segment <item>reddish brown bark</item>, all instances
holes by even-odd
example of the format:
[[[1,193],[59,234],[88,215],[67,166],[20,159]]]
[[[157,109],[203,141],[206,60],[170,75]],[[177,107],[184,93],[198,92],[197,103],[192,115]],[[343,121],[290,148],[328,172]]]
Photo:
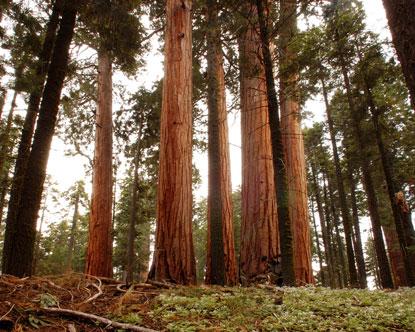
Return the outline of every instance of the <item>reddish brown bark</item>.
[[[234,285],[237,281],[237,275],[235,251],[233,233],[233,215],[231,193],[231,182],[229,148],[227,117],[222,49],[220,41],[221,33],[218,23],[218,0],[207,0],[207,21],[208,25],[207,38],[208,49],[207,53],[208,69],[208,105],[209,117],[208,121],[209,147],[209,183],[208,206],[208,234],[206,275],[205,279],[207,284],[219,284]]]
[[[395,287],[406,286],[407,284],[405,267],[403,259],[401,250],[400,249],[399,242],[395,226],[392,222],[391,222],[386,225],[385,222],[382,226],[383,231],[385,238],[390,261],[391,269],[393,280]]]
[[[257,30],[245,20],[245,29],[239,43],[240,52],[241,116],[242,144],[242,215],[240,261],[240,268],[241,276],[250,279],[267,271],[269,263],[279,255],[279,246],[276,195],[273,166],[271,141],[268,112],[268,103],[264,68],[261,62],[260,39]],[[256,6],[250,6],[246,11],[248,16],[251,20],[257,16]]]
[[[295,58],[295,54],[290,46],[297,30],[296,10],[297,2],[290,0],[280,0],[280,5],[281,19],[284,23],[280,31],[279,47],[280,55],[280,109],[281,127],[283,142],[287,175],[289,196],[288,196],[290,219],[292,224],[294,259],[294,264],[296,283],[300,285],[305,284],[314,283],[314,279],[312,271],[311,262],[310,223],[309,223],[307,199],[307,186],[303,137],[300,122],[300,111],[298,89],[298,73],[293,65]]]
[[[191,20],[192,0],[167,0],[166,8],[165,63],[163,86],[160,139],[159,176],[157,210],[157,228],[153,267],[149,277],[158,280],[166,280],[181,284],[194,284],[196,280],[196,274],[194,250],[192,236],[192,37]]]
[[[413,108],[415,108],[415,14],[415,0],[383,0],[384,7],[385,7],[393,42],[396,49],[397,53],[410,94],[411,103]]]
[[[86,273],[95,276],[108,277],[112,276],[112,181],[112,64],[110,55],[108,51],[101,48],[98,52],[98,101],[96,119],[95,148],[92,190],[91,207],[87,256],[86,261]]]

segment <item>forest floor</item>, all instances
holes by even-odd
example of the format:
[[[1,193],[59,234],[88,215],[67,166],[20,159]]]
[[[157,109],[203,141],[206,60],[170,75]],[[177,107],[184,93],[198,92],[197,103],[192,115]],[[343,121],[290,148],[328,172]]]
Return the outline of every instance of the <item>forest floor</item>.
[[[80,274],[40,278],[36,277],[20,279],[5,275],[0,276],[0,331],[102,331],[106,330],[129,331],[314,331],[415,331],[415,289],[400,289],[395,291],[333,290],[318,287],[280,288],[264,285],[244,288],[204,287],[178,287],[168,284],[137,284],[128,288],[114,280],[93,277]]]

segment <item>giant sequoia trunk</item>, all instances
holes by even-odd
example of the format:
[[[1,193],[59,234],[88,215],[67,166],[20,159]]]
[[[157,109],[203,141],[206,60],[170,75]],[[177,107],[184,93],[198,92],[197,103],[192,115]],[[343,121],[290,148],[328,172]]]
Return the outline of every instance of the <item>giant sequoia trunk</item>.
[[[61,92],[69,60],[69,48],[73,35],[76,17],[76,6],[67,0],[63,13],[48,73],[48,77],[44,91],[32,147],[27,166],[27,171],[24,178],[21,197],[25,197],[20,204],[17,218],[14,223],[7,224],[3,258],[3,273],[19,276],[30,275],[32,270],[33,253],[36,234],[36,222],[41,200],[50,148],[55,128]]]
[[[23,126],[16,158],[14,173],[9,199],[6,224],[7,223],[5,242],[5,247],[4,256],[8,253],[11,248],[10,241],[10,234],[15,232],[14,227],[19,209],[21,198],[22,187],[25,174],[27,167],[33,135],[42,94],[55,41],[56,33],[59,23],[59,16],[61,12],[63,0],[56,0],[54,5],[53,10],[47,25],[43,44],[36,67],[33,82],[33,89],[30,93],[28,107]],[[3,258],[3,271],[5,267],[5,261]]]
[[[89,224],[89,228],[88,247],[86,261],[86,273],[95,276],[108,277],[112,277],[112,201],[113,197],[112,192],[112,176],[113,172],[112,167],[112,61],[108,50],[101,47],[98,51],[98,101],[96,119],[95,146],[93,173],[91,205],[91,210]]]
[[[233,219],[231,193],[231,184],[229,151],[227,118],[222,50],[220,41],[221,33],[218,21],[218,0],[207,0],[207,53],[208,95],[207,99],[208,105],[208,127],[209,143],[208,147],[209,165],[208,219],[208,235],[206,275],[206,283],[210,284],[233,285],[237,282],[236,261],[233,234]]]
[[[266,1],[260,0],[256,0],[260,33],[260,41],[265,73],[266,88],[268,101],[268,114],[271,134],[272,156],[274,171],[274,182],[276,185],[276,190],[278,209],[278,222],[280,239],[281,253],[282,276],[285,285],[292,286],[296,284],[294,249],[293,248],[292,225],[289,210],[289,198],[287,178],[287,169],[284,161],[286,158],[282,142],[282,134],[280,124],[277,96],[274,79],[272,58],[270,48],[270,36],[268,23],[268,17],[266,17]],[[310,246],[310,236],[302,239]],[[313,279],[312,274],[306,278]],[[309,236],[309,227],[306,232]],[[298,280],[301,284],[304,280]],[[311,252],[309,256],[311,263]]]
[[[191,22],[192,0],[167,0],[166,7],[165,58],[165,71],[163,85],[160,138],[159,176],[157,210],[157,228],[153,267],[149,277],[158,280],[167,280],[182,284],[194,284],[196,280],[196,274],[194,250],[192,236],[192,35]]]
[[[353,248],[352,229],[350,218],[348,203],[346,198],[346,194],[343,181],[343,174],[341,168],[339,155],[336,142],[336,135],[330,107],[328,100],[328,93],[325,84],[324,79],[321,79],[322,87],[326,110],[327,120],[329,127],[329,131],[333,154],[336,177],[336,182],[338,190],[343,226],[345,235],[347,256],[350,287],[358,287],[358,280],[355,262],[355,256]]]
[[[293,64],[295,60],[295,51],[292,50],[293,39],[297,31],[297,22],[296,15],[297,1],[289,0],[280,0],[281,25],[279,42],[280,60],[280,105],[282,141],[284,148],[285,161],[288,184],[288,198],[290,218],[292,224],[293,240],[294,263],[296,282],[299,284],[308,284],[314,282],[311,264],[311,252],[310,231],[307,202],[307,186],[303,137],[300,122],[300,112],[298,84],[298,72],[296,68]]]
[[[411,103],[413,108],[415,109],[415,33],[415,0],[383,0],[394,45],[396,49],[397,53],[410,94]]]
[[[271,135],[269,125],[267,94],[265,80],[265,74],[261,59],[262,57],[258,48],[260,38],[255,27],[251,26],[248,20],[244,20],[244,30],[239,41],[240,65],[241,103],[242,165],[242,216],[240,254],[240,268],[241,278],[250,279],[267,272],[268,266],[279,256],[279,243],[276,197],[272,156]],[[246,6],[244,12],[244,16],[255,19],[257,15],[256,6]]]

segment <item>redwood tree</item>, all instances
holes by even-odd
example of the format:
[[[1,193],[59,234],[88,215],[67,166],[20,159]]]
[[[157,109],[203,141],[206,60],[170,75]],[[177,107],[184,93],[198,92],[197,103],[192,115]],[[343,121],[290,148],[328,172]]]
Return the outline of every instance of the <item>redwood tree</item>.
[[[294,267],[295,265],[293,250],[292,223],[290,218],[287,176],[287,170],[284,161],[285,155],[282,143],[282,134],[280,124],[278,104],[274,78],[272,58],[270,48],[270,38],[269,19],[266,15],[266,7],[267,2],[263,0],[256,0],[256,4],[260,31],[260,45],[262,53],[265,73],[266,91],[268,102],[268,113],[270,126],[272,145],[272,157],[274,169],[274,182],[276,185],[276,190],[278,209],[278,221],[281,249],[281,255],[282,275],[285,285],[292,286],[296,284]],[[309,243],[311,238],[304,238],[303,240]]]
[[[192,236],[192,34],[191,23],[192,0],[167,0],[166,7],[165,55],[160,137],[159,175],[157,209],[157,222],[156,239],[152,271],[148,277],[157,280],[165,280],[182,284],[194,284],[196,280],[195,260]]]
[[[415,0],[383,0],[394,45],[396,49],[397,53],[410,94],[412,107],[415,108],[415,14]]]
[[[22,188],[22,197],[26,198],[20,202],[17,218],[13,224],[7,224],[3,258],[3,273],[19,276],[31,275],[36,231],[36,223],[42,195],[44,181],[46,176],[46,170],[50,148],[55,128],[61,92],[69,60],[69,48],[73,35],[77,10],[76,5],[66,0],[63,12],[59,30],[56,40],[48,73],[48,77],[44,91],[35,133]]]
[[[279,255],[279,246],[276,197],[274,181],[274,171],[272,157],[271,135],[269,125],[267,93],[266,89],[264,68],[261,60],[262,55],[258,46],[261,41],[256,27],[249,22],[255,22],[258,16],[256,6],[247,4],[244,8],[243,31],[239,41],[240,67],[241,119],[242,141],[242,216],[240,254],[240,268],[241,278],[249,279],[267,272],[269,266]]]
[[[218,21],[218,0],[207,0],[207,55],[208,93],[207,97],[208,109],[208,135],[209,140],[208,149],[209,165],[208,210],[208,235],[206,276],[205,281],[209,284],[234,285],[237,281],[236,263],[232,224],[233,220],[231,193],[230,160],[229,155],[227,116],[225,93],[225,85],[221,41],[221,31]]]
[[[284,147],[285,162],[288,182],[288,199],[290,218],[292,225],[295,276],[297,284],[308,284],[314,282],[311,264],[311,258],[310,227],[308,214],[307,193],[307,182],[305,164],[304,144],[300,119],[300,113],[298,79],[298,71],[295,65],[295,52],[292,48],[294,37],[297,31],[297,17],[296,13],[297,1],[289,0],[280,0],[280,19],[282,23],[279,36],[280,68],[280,114],[282,143]]]
[[[110,51],[104,47],[100,47],[98,51],[98,101],[96,117],[95,148],[93,171],[92,192],[88,244],[86,263],[86,273],[92,275],[106,277],[112,276],[112,180],[112,63]]]

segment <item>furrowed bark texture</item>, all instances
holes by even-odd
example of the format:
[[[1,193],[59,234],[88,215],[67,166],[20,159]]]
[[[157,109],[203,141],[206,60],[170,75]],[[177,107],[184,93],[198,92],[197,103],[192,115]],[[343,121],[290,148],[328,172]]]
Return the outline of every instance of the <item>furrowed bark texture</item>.
[[[165,72],[163,84],[163,96],[161,118],[159,170],[157,226],[154,259],[154,273],[150,276],[159,281],[166,280],[181,284],[194,284],[196,280],[196,274],[194,250],[192,236],[192,39],[191,18],[192,0],[167,0],[166,9],[165,58]]]
[[[274,182],[274,172],[272,156],[271,135],[269,126],[268,105],[264,68],[261,62],[260,38],[255,28],[246,19],[244,23],[245,29],[239,42],[240,56],[241,111],[242,151],[242,213],[240,263],[240,271],[242,276],[249,279],[266,272],[271,261],[279,256],[279,242],[276,197],[276,192]],[[255,6],[245,7],[245,14],[255,21],[257,11]]]
[[[86,273],[91,275],[105,277],[112,277],[112,201],[113,197],[112,192],[112,176],[113,172],[112,167],[112,64],[111,57],[108,51],[101,48],[98,52],[98,101],[96,119],[95,146],[94,158],[91,209],[89,224],[89,230],[88,245],[86,263]]]
[[[32,140],[41,98],[56,37],[56,33],[59,23],[59,16],[61,12],[63,0],[57,0],[54,5],[52,13],[46,28],[45,38],[35,71],[34,86],[29,98],[29,105],[26,113],[19,144],[16,160],[7,213],[5,238],[2,270],[5,270],[5,260],[12,249],[11,238],[11,234],[18,231],[14,229],[21,199],[21,191],[29,157]]]
[[[296,13],[297,1],[289,0],[280,0],[280,8],[282,24],[279,37],[280,67],[280,111],[282,142],[284,149],[288,186],[288,198],[290,218],[292,226],[293,240],[294,264],[296,283],[299,285],[314,283],[314,279],[312,271],[311,262],[310,224],[309,221],[307,199],[307,182],[305,164],[304,144],[300,120],[300,112],[298,84],[298,72],[293,64],[295,60],[295,53],[290,46],[297,31],[297,24]]]
[[[31,275],[33,255],[36,233],[36,222],[40,205],[50,148],[55,128],[61,92],[69,60],[69,48],[73,35],[76,17],[76,9],[74,5],[66,2],[52,57],[47,80],[44,91],[32,147],[22,188],[22,200],[19,209],[18,215],[11,233],[9,233],[9,242],[5,245],[6,253],[3,272],[9,274],[20,276]]]
[[[282,277],[285,285],[293,287],[296,283],[295,273],[294,266],[295,268],[292,227],[289,210],[289,189],[288,185],[286,165],[284,161],[286,159],[283,146],[279,115],[279,109],[273,71],[273,66],[270,45],[270,38],[267,2],[262,0],[256,0],[260,32],[261,48],[263,57],[268,103],[268,112],[271,135],[271,141],[274,171],[274,182],[276,185],[278,220],[278,224],[280,237]],[[308,241],[312,240],[309,237]]]
[[[396,49],[399,60],[401,64],[406,83],[409,90],[412,107],[415,109],[415,14],[415,0],[383,0],[394,45]]]
[[[237,281],[237,275],[235,251],[233,235],[233,217],[231,193],[231,182],[229,148],[225,87],[222,50],[220,41],[221,33],[218,23],[218,0],[207,0],[207,22],[208,26],[207,37],[208,48],[207,53],[208,71],[208,123],[209,145],[208,149],[209,161],[208,226],[207,262],[205,279],[208,284],[234,285]]]
[[[347,202],[343,179],[343,174],[341,168],[339,155],[336,142],[336,135],[330,107],[328,100],[328,95],[324,80],[321,79],[326,110],[327,120],[329,127],[330,138],[333,152],[334,163],[335,165],[336,181],[339,197],[343,225],[346,243],[346,250],[348,259],[349,281],[350,286],[355,288],[359,286],[357,272],[355,262],[355,256],[353,248],[352,227],[350,218],[348,202]]]

